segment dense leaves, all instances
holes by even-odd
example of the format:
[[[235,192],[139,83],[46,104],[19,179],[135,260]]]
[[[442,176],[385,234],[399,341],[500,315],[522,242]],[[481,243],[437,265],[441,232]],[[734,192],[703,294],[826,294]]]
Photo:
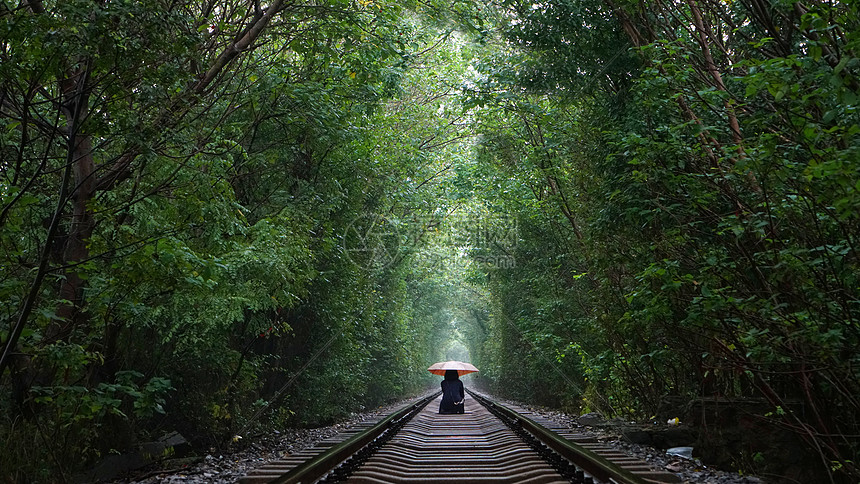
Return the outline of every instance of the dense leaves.
[[[817,475],[856,475],[857,445],[857,428],[857,347],[858,342],[857,233],[858,77],[856,6],[843,3],[805,2],[690,2],[555,2],[551,5],[511,2],[506,13],[507,60],[484,64],[470,98],[478,106],[483,136],[479,151],[505,189],[503,205],[516,212],[523,233],[514,271],[492,270],[490,286],[499,303],[483,353],[502,366],[508,356],[532,347],[560,360],[495,376],[497,387],[528,399],[528,381],[562,385],[584,381],[584,405],[608,413],[654,414],[664,395],[731,398],[760,397],[774,409],[759,418],[795,432],[820,454]],[[571,358],[582,366],[555,376]],[[612,46],[592,39],[616,39]],[[577,59],[574,68],[559,59]],[[519,362],[540,360],[525,354]]]
[[[224,445],[234,435],[260,425],[319,424],[421,389],[429,380],[424,371],[440,344],[437,302],[422,300],[436,285],[426,272],[412,273],[411,253],[396,236],[369,240],[354,229],[358,220],[428,219],[443,202],[438,183],[422,183],[437,174],[447,133],[432,147],[426,133],[445,118],[427,115],[439,102],[409,116],[405,108],[416,95],[437,96],[404,75],[459,24],[473,33],[478,25],[469,5],[321,2],[306,4],[223,2],[2,3],[0,63],[2,268],[3,418],[0,439],[17,444],[0,458],[5,479],[64,480],[109,452],[123,451],[176,428],[199,445]],[[401,137],[390,124],[398,117],[415,126],[414,137]]]
[[[208,1],[29,1],[0,3],[0,295],[1,440],[18,444],[0,457],[6,480],[67,478],[105,455],[177,428],[199,445],[221,445],[256,426],[313,425],[419,390],[430,381],[422,369],[439,358],[470,358],[491,390],[524,400],[615,415],[651,417],[664,399],[759,399],[767,408],[755,421],[795,433],[817,454],[817,476],[853,480],[858,476],[858,268],[860,117],[859,9],[853,2],[572,0],[544,3],[402,2],[329,0],[311,3]],[[735,464],[754,471],[758,461],[740,458]]]

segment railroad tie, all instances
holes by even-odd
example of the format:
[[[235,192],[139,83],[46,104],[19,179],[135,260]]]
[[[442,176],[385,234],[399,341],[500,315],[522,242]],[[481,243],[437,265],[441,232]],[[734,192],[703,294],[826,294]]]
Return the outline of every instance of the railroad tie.
[[[561,483],[570,482],[564,479],[499,420],[474,400],[467,397],[464,414],[442,415],[437,413],[439,397],[402,428],[400,432],[384,445],[347,479],[346,483],[435,483],[452,482],[463,483]]]
[[[441,396],[428,396],[374,422],[366,422],[321,442],[314,446],[253,471],[239,481],[243,484],[254,484],[276,481],[282,483],[310,483],[322,478],[324,482],[375,483],[553,483],[572,482],[581,484],[598,483],[677,483],[681,481],[675,474],[653,470],[646,462],[623,453],[585,433],[570,429],[523,408],[496,404],[481,394],[467,395],[464,414],[440,415],[437,411]],[[603,480],[594,479],[590,472],[603,476]]]

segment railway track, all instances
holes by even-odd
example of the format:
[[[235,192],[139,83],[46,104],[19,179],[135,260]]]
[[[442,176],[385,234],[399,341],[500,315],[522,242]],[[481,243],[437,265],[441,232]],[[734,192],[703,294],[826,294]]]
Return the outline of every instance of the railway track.
[[[259,468],[240,480],[241,484],[336,482],[359,483],[528,483],[633,484],[675,483],[681,480],[672,473],[651,470],[648,464],[596,441],[593,437],[570,430],[521,408],[499,404],[478,393],[469,391],[464,415],[441,415],[437,414],[439,395],[433,395],[406,405],[385,418],[360,424],[307,450]]]

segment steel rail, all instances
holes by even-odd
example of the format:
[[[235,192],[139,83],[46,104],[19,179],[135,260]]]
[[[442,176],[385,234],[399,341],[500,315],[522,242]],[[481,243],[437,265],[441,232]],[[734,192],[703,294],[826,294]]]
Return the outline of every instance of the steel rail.
[[[397,411],[385,418],[368,429],[355,435],[343,442],[336,445],[317,457],[303,463],[279,477],[271,481],[274,484],[289,484],[312,483],[321,479],[352,457],[357,455],[365,448],[379,438],[383,438],[385,433],[393,434],[392,430],[396,430],[437,397],[442,392],[437,392]]]
[[[652,484],[681,482],[677,475],[655,470],[645,462],[596,441],[593,437],[569,432],[527,409],[510,408],[471,390],[467,390],[473,403],[467,402],[466,415],[441,415],[424,407],[439,397],[439,392],[408,405],[355,433],[349,430],[337,436],[325,440],[310,449],[252,471],[238,482],[245,483],[329,483],[342,481],[368,483],[508,482],[568,482],[580,484]]]
[[[536,423],[530,419],[500,404],[494,402],[470,390],[466,390],[472,397],[513,428],[520,427],[528,432],[552,450],[601,481],[617,484],[648,484],[647,481],[590,450],[576,444],[564,438]]]

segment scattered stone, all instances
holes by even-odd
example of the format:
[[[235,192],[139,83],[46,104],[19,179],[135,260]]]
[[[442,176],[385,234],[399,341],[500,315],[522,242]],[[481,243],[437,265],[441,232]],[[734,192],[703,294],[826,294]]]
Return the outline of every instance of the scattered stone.
[[[649,431],[634,429],[622,431],[622,436],[626,441],[634,444],[647,445],[651,444],[653,442],[652,435]]]
[[[248,437],[231,446],[232,452],[219,460],[216,449],[211,449],[204,459],[198,457],[196,462],[180,465],[176,462],[166,460],[162,463],[164,472],[158,474],[156,469],[145,468],[135,478],[113,482],[135,482],[141,484],[232,484],[249,471],[266,463],[301,451],[359,422],[381,414],[388,414],[404,402],[399,402],[390,406],[355,415],[348,421],[317,429],[282,429],[267,435]],[[578,416],[549,409],[527,406],[530,410],[569,428],[595,436],[600,441],[608,443],[620,451],[648,462],[655,471],[666,470],[679,476],[685,484],[769,484],[764,480],[756,477],[739,475],[710,468],[695,458],[685,459],[656,448],[629,442],[621,435],[624,431],[637,429],[648,434],[650,439],[657,441],[666,430],[685,430],[684,425],[670,428],[664,425],[633,425],[622,419],[604,420],[602,416],[595,413]],[[689,446],[693,441],[688,441],[668,447]],[[584,426],[593,427],[593,431],[585,430]]]
[[[770,484],[767,480],[752,476],[743,476],[736,473],[718,470],[702,463],[698,458],[680,459],[676,456],[668,455],[664,449],[678,447],[688,447],[696,440],[684,423],[676,427],[670,427],[666,425],[631,423],[622,419],[614,419],[588,425],[595,430],[589,431],[583,429],[582,417],[562,413],[555,410],[539,408],[530,405],[529,410],[584,434],[594,436],[598,441],[607,443],[622,452],[645,461],[656,471],[666,470],[674,473],[686,484]],[[664,446],[661,450],[652,446],[633,443],[627,440],[625,433],[635,439],[646,437],[635,432],[647,433],[647,437],[663,444],[671,442],[675,445]],[[524,406],[517,402],[509,402],[516,405]]]
[[[688,427],[684,426],[677,426],[679,427],[661,428],[652,429],[652,445],[657,448],[666,449],[680,447],[692,446],[696,442],[696,437]]]
[[[595,412],[590,412],[592,413],[587,413],[578,417],[577,419],[580,425],[589,426],[593,426],[605,423],[605,421],[602,415]]]
[[[119,455],[111,455],[105,458],[94,468],[79,476],[76,480],[83,482],[94,482],[114,479],[119,476],[145,467],[159,461],[174,457],[182,457],[190,451],[191,447],[185,438],[177,432],[173,432],[164,436],[157,441],[141,443],[137,451]]]
[[[166,460],[156,465],[151,465],[138,470],[126,479],[106,478],[115,479],[112,483],[167,484],[233,484],[251,470],[260,467],[273,460],[277,460],[311,447],[320,441],[330,437],[347,428],[374,417],[388,414],[407,402],[403,401],[361,413],[352,414],[349,420],[325,427],[314,429],[285,429],[251,437],[247,436],[238,442],[234,442],[228,450],[232,453],[223,453],[213,448],[202,457],[196,457],[192,463],[175,460]]]

